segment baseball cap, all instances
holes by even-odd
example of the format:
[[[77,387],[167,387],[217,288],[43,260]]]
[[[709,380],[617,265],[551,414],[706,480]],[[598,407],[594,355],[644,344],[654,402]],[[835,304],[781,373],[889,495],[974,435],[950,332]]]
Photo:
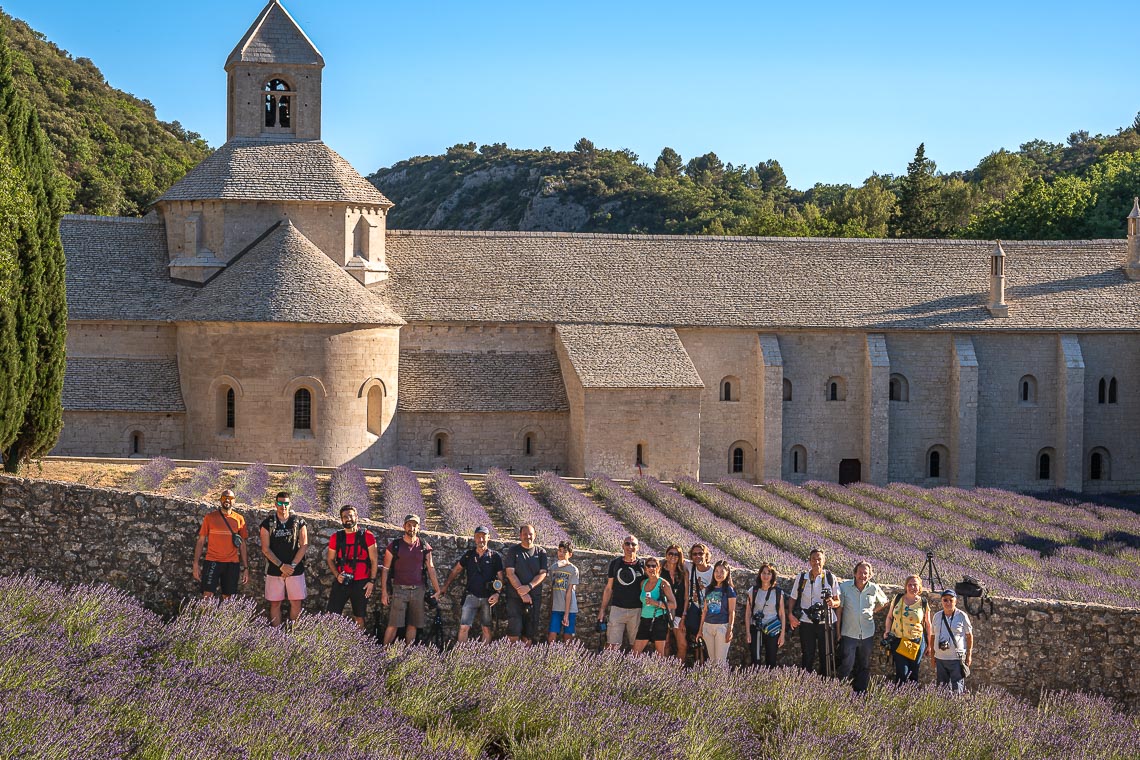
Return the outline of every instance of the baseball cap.
[[[404,516],[403,523],[411,522],[415,522],[416,524],[420,524],[420,519],[418,515],[410,513]]]
[[[957,595],[955,589],[944,589],[941,594],[942,597],[947,597],[947,596],[956,598]]]
[[[489,531],[487,527],[482,525],[478,525],[474,530],[475,535],[479,533],[489,534]]]

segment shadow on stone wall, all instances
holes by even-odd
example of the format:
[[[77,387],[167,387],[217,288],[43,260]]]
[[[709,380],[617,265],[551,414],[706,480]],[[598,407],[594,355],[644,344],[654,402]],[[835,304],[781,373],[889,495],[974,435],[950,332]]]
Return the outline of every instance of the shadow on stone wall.
[[[105,582],[138,598],[146,607],[168,618],[176,614],[184,600],[199,593],[190,573],[193,549],[202,516],[215,507],[206,503],[64,483],[0,476],[0,530],[6,572],[28,572],[65,584]],[[997,598],[992,617],[975,618],[975,655],[971,687],[994,684],[1035,703],[1043,690],[1087,691],[1117,700],[1131,708],[1140,707],[1140,680],[1133,676],[1132,654],[1140,647],[1140,610],[1079,603]],[[573,555],[582,580],[579,590],[579,636],[585,646],[596,649],[603,643],[593,627],[611,555],[581,550]],[[341,526],[331,515],[304,515],[310,526],[307,612],[321,612],[332,581],[324,560],[329,536]],[[257,527],[273,510],[246,507],[240,510],[251,527],[251,583],[239,593],[262,598],[265,562],[258,543]],[[467,538],[424,531],[432,546],[440,581],[470,543]],[[463,591],[462,577],[441,604],[447,635],[454,638]],[[746,659],[742,598],[730,657],[735,663]],[[800,652],[797,637],[792,633],[780,655],[781,664],[798,664]],[[399,536],[400,528],[380,523],[365,522],[383,544]],[[386,622],[376,594],[369,608],[369,627]],[[740,569],[732,576],[739,593],[749,586],[754,573]],[[873,661],[876,674],[888,675],[888,664],[878,653]],[[549,618],[549,587],[544,598],[544,627]],[[924,664],[923,681],[933,681],[933,668]],[[496,636],[505,633],[505,621],[495,621]],[[492,540],[491,547],[500,551],[503,544]]]

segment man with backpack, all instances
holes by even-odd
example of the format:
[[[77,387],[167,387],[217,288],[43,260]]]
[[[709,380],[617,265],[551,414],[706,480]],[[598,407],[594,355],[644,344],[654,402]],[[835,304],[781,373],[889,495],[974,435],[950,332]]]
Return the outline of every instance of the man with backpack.
[[[886,607],[889,600],[882,588],[871,581],[873,570],[869,562],[862,560],[855,565],[853,572],[854,578],[840,583],[840,641],[837,674],[840,679],[852,678],[852,689],[858,693],[866,692],[870,679],[870,666],[874,643],[875,628],[874,615]]]
[[[210,598],[220,591],[221,599],[227,599],[236,593],[239,582],[243,585],[248,583],[247,528],[243,516],[233,510],[235,495],[231,489],[221,492],[219,508],[204,517],[195,547],[192,570],[193,580],[200,581],[203,598]],[[205,561],[200,565],[203,548],[206,548]]]
[[[508,590],[507,602],[508,618],[508,639],[513,642],[522,638],[528,645],[540,642],[541,631],[539,625],[543,595],[540,587],[548,574],[548,557],[544,548],[534,543],[535,533],[533,525],[525,524],[519,527],[519,543],[509,546],[504,552],[504,564]]]
[[[504,567],[502,557],[499,553],[488,548],[488,528],[481,525],[474,530],[474,548],[468,548],[452,568],[442,587],[441,595],[446,595],[452,583],[457,579],[460,572],[466,571],[466,593],[461,610],[457,641],[461,643],[467,641],[470,629],[478,617],[484,644],[491,641],[491,607],[498,603],[503,582]]]
[[[425,591],[429,579],[436,598],[441,591],[431,554],[433,548],[418,535],[421,519],[415,514],[407,514],[404,519],[402,536],[389,544],[384,553],[381,582],[381,602],[384,607],[391,604],[387,626],[383,638],[384,646],[394,642],[398,628],[405,627],[405,642],[410,645],[415,643],[417,630],[425,626]]]
[[[277,492],[275,500],[276,514],[268,517],[260,525],[261,550],[267,561],[265,583],[265,595],[270,607],[270,621],[273,628],[281,625],[281,609],[283,600],[287,597],[290,603],[289,615],[290,621],[297,621],[301,611],[301,604],[307,595],[304,561],[309,542],[307,524],[299,515],[291,514],[290,492],[286,491]]]
[[[834,640],[827,642],[827,633],[837,620],[834,609],[840,605],[838,583],[830,570],[823,570],[827,555],[820,549],[816,548],[809,553],[809,571],[798,574],[789,597],[791,608],[788,618],[791,629],[799,631],[802,652],[801,667],[808,672],[812,672],[817,654],[820,660],[820,673],[825,676],[833,675],[827,653],[834,650]],[[813,620],[813,613],[820,622]]]
[[[351,601],[353,617],[358,627],[363,629],[367,602],[374,592],[378,564],[377,557],[376,538],[372,532],[358,526],[357,509],[347,504],[340,511],[343,529],[334,533],[330,538],[326,559],[328,567],[335,577],[327,606],[328,613],[341,614],[347,601]]]

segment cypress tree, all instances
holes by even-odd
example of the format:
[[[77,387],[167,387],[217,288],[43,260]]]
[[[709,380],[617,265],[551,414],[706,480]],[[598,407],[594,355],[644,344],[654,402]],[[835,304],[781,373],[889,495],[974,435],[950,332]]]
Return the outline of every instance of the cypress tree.
[[[18,186],[13,198],[9,239],[14,242],[15,258],[0,311],[0,425],[0,446],[6,470],[15,472],[28,457],[41,455],[52,449],[62,427],[62,395],[66,325],[65,262],[58,230],[64,204],[47,139],[36,115],[16,90],[5,31],[0,25],[0,151],[13,170],[10,178]]]
[[[940,183],[936,173],[935,162],[926,158],[924,143],[918,146],[914,159],[908,166],[907,175],[901,181],[898,196],[898,211],[893,225],[893,232],[896,237],[923,238],[937,237],[940,229],[939,198]]]

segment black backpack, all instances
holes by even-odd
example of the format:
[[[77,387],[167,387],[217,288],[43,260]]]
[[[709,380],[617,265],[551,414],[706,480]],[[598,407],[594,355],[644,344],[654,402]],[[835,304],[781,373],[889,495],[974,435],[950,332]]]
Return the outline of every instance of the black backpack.
[[[961,582],[955,583],[955,592],[962,601],[962,607],[968,614],[993,615],[993,603],[989,596],[988,588],[974,577],[966,575]],[[977,613],[970,609],[970,599],[979,599]],[[987,614],[985,610],[988,603],[989,610]]]
[[[401,544],[404,543],[401,536],[391,542],[387,547],[387,551],[392,554],[392,564],[387,575],[387,591],[391,595],[394,575],[394,566],[399,556]],[[429,544],[421,538],[418,538],[423,554],[422,566],[421,571],[423,584],[426,590],[428,588],[429,580],[427,570],[427,559],[431,548]]]
[[[367,549],[365,534],[368,532],[361,528],[356,531],[350,557],[349,547],[347,540],[347,531],[343,529],[337,532],[337,546],[335,554],[335,565],[343,571],[351,562],[354,571],[357,562],[364,562],[367,570],[371,570],[371,559]],[[362,548],[363,550],[363,558],[359,557]]]
[[[801,572],[798,578],[798,586],[796,591],[792,609],[792,615],[798,619],[802,613],[801,601],[803,592],[808,582],[809,573],[805,572]],[[825,569],[824,574],[824,584],[830,588],[834,592],[836,588],[835,579],[831,571]]]

